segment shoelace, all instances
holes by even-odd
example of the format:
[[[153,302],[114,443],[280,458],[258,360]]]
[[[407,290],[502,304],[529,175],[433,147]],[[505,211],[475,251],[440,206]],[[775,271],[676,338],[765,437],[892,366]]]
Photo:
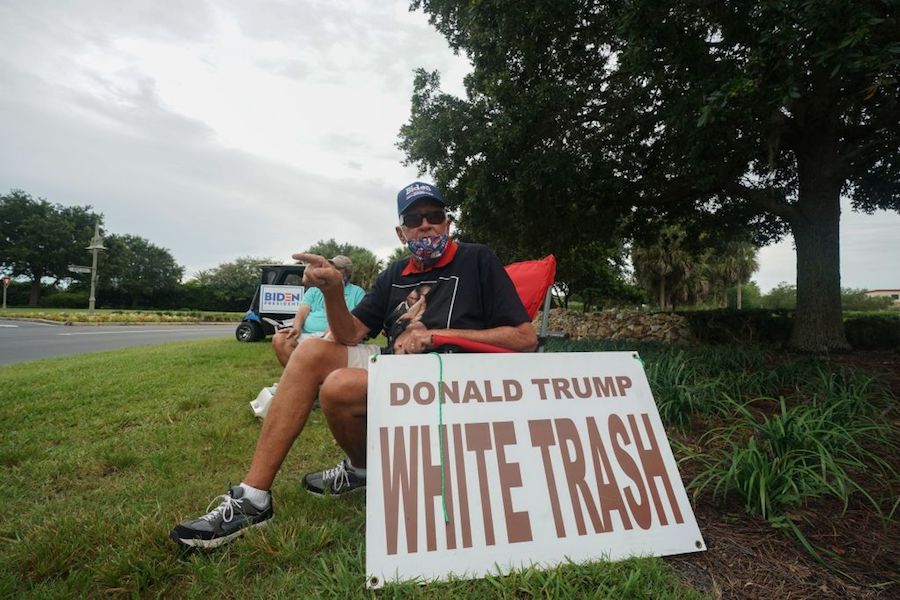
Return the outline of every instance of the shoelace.
[[[240,502],[229,494],[226,494],[215,497],[209,504],[206,510],[222,497],[222,502],[218,507],[199,518],[211,523],[220,513],[224,522],[230,522],[234,515],[235,507],[240,508]]]
[[[349,478],[349,474],[345,466],[345,462],[343,461],[335,467],[328,469],[323,472],[323,484],[327,485],[333,481],[332,488],[334,491],[338,491],[344,487],[350,485]]]

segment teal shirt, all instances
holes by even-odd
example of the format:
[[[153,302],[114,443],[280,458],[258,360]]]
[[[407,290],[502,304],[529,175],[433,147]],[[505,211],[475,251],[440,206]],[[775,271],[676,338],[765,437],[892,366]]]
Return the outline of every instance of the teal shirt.
[[[304,322],[301,333],[323,333],[328,327],[324,297],[320,289],[313,287],[307,289],[304,294],[301,304],[310,306],[310,312]],[[352,310],[361,301],[365,294],[364,290],[360,287],[349,283],[344,286],[344,299],[349,310]]]

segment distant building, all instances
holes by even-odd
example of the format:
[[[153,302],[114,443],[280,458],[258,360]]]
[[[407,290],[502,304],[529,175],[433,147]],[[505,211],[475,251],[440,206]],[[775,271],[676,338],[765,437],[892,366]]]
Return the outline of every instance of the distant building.
[[[867,291],[866,294],[869,297],[889,297],[894,304],[900,304],[900,289],[876,289]]]

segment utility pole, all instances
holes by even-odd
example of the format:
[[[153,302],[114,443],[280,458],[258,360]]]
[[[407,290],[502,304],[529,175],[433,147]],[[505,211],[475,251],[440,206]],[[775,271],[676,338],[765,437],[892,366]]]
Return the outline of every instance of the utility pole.
[[[2,280],[3,291],[2,292],[3,296],[2,297],[2,309],[6,310],[7,306],[7,289],[10,283],[10,277],[4,274],[0,280]]]
[[[95,222],[95,232],[90,244],[87,249],[92,251],[91,285],[90,289],[89,306],[89,313],[93,314],[95,310],[95,292],[98,274],[97,270],[98,264],[98,252],[106,249],[103,245],[99,230],[99,222]]]

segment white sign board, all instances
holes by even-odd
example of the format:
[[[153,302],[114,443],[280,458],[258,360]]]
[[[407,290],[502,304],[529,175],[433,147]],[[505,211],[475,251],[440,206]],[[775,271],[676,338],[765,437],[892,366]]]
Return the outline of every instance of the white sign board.
[[[289,313],[294,314],[298,309],[304,293],[304,286],[262,285],[260,288],[260,312],[267,313]]]
[[[601,353],[481,354],[380,356],[370,368],[368,393],[366,574],[369,588],[396,580],[437,580],[450,576],[473,578],[530,566],[549,567],[570,561],[617,560],[636,555],[669,555],[706,549],[690,505],[638,355],[629,351]],[[440,414],[438,398],[441,391],[445,397]]]

